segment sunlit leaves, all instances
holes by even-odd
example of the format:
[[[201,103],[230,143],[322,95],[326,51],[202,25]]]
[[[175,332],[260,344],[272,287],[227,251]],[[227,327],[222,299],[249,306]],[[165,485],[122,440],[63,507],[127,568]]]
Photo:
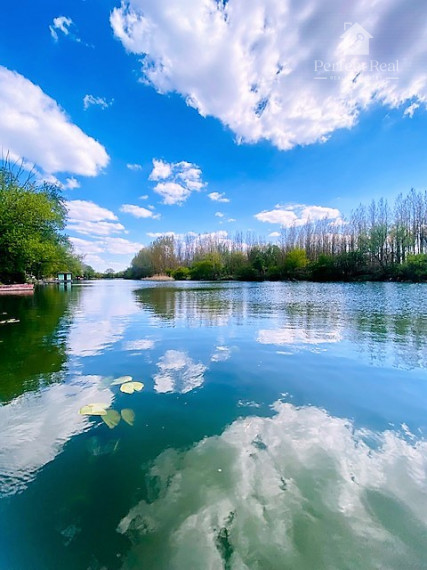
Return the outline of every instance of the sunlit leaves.
[[[110,429],[114,429],[119,423],[121,418],[120,413],[113,409],[108,409],[105,415],[102,415],[102,419],[107,425]]]
[[[93,403],[84,406],[79,410],[79,414],[81,415],[85,415],[104,416],[107,414],[107,409],[109,405],[110,404],[98,403]]]
[[[119,378],[118,378],[113,381],[111,385],[120,385],[132,381],[132,377],[130,376],[123,376]]]
[[[129,382],[125,383],[120,386],[120,390],[124,393],[128,394],[132,394],[136,391],[141,391],[144,387],[143,383],[139,382]]]
[[[135,418],[135,412],[131,409],[123,409],[121,412],[121,416],[124,421],[131,426],[135,425],[134,424]]]

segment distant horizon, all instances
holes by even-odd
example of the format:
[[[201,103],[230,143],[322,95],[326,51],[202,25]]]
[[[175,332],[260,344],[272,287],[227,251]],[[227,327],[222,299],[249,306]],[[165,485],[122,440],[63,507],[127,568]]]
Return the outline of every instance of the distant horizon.
[[[195,0],[190,4],[174,0],[96,0],[85,2],[47,0],[42,7],[18,1],[7,6],[0,23],[0,148],[30,169],[36,164],[37,178],[62,186],[70,218],[66,231],[79,254],[98,271],[126,269],[137,252],[161,234],[229,234],[252,231],[274,242],[281,227],[326,218],[334,222],[348,217],[353,208],[382,197],[392,202],[399,193],[426,190],[425,153],[427,125],[426,17],[424,3],[385,0],[375,7],[333,0],[325,7],[311,0],[296,5],[280,0],[263,0],[249,7],[245,0]]]

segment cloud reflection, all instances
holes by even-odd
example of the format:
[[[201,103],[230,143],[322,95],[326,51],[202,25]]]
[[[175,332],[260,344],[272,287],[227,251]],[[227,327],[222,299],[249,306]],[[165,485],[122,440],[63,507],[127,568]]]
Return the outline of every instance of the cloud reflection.
[[[394,432],[375,433],[356,429],[348,420],[330,416],[324,411],[314,407],[297,408],[290,404],[276,403],[277,415],[272,418],[252,417],[235,421],[221,436],[206,438],[188,451],[167,450],[156,459],[150,473],[152,483],[158,491],[156,500],[137,504],[120,523],[118,529],[133,541],[133,548],[122,568],[137,568],[140,561],[153,570],[163,568],[246,568],[295,569],[345,567],[358,568],[422,568],[425,560],[425,533],[427,529],[427,442],[410,443]]]
[[[159,360],[158,364],[159,372],[154,375],[155,391],[159,393],[167,393],[172,392],[187,393],[202,385],[204,381],[204,374],[207,369],[204,364],[194,362],[185,352],[174,350],[168,350]]]
[[[29,392],[19,397],[9,404],[0,407],[0,430],[2,442],[0,450],[0,495],[5,496],[24,490],[35,477],[39,469],[54,459],[62,450],[65,444],[71,437],[84,431],[91,426],[90,418],[78,414],[78,410],[83,406],[92,402],[112,403],[113,393],[100,385],[101,376],[83,376],[74,378],[70,383],[54,384],[38,392]]]

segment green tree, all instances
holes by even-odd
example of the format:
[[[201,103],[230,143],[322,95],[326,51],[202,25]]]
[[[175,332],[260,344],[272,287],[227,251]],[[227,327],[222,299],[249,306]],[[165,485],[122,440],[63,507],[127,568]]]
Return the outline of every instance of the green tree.
[[[29,274],[38,278],[53,274],[60,269],[70,270],[68,264],[73,258],[72,247],[62,232],[65,226],[67,211],[59,189],[54,185],[34,183],[28,180],[22,182],[22,172],[5,161],[0,168],[0,279],[5,282],[24,281]]]

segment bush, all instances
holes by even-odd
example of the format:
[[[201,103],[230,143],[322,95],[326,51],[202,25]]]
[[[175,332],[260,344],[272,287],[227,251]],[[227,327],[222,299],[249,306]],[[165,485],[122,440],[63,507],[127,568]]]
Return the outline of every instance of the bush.
[[[171,272],[171,276],[176,280],[185,280],[189,279],[190,275],[190,269],[187,267],[183,267],[181,266]]]
[[[258,281],[260,280],[260,276],[257,270],[250,266],[251,265],[246,265],[239,270],[237,274],[237,279],[241,281]]]
[[[416,255],[409,255],[405,263],[400,266],[397,271],[399,279],[419,282],[423,281],[427,281],[427,254],[420,254]]]
[[[191,279],[196,280],[214,280],[218,278],[217,272],[215,266],[213,262],[209,260],[199,261],[194,263],[190,269]]]

